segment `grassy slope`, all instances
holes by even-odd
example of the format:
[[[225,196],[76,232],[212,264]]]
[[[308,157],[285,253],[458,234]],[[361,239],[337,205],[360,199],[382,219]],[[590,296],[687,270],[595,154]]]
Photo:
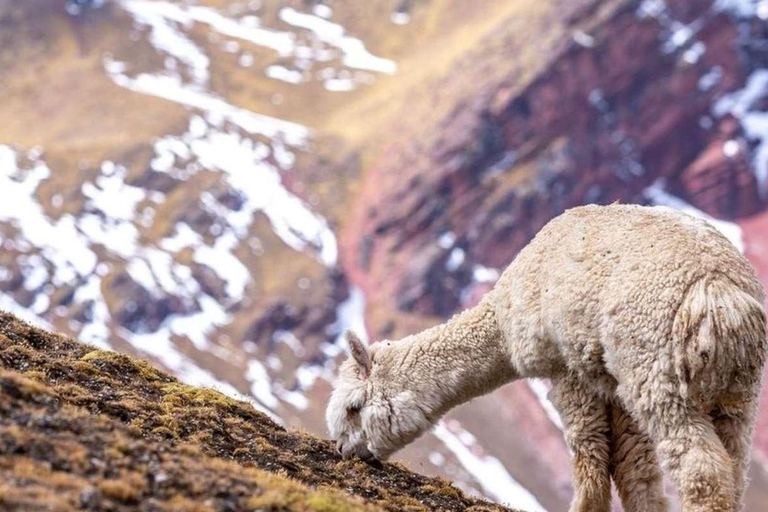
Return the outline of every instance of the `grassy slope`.
[[[8,314],[0,313],[0,502],[3,510],[115,510],[233,511],[248,510],[321,511],[374,511],[469,510],[477,512],[505,509],[466,497],[447,482],[414,474],[394,463],[379,470],[357,461],[340,461],[330,442],[301,433],[284,430],[248,404],[231,399],[215,391],[188,386],[140,361],[116,353],[97,350],[68,338],[31,327]]]

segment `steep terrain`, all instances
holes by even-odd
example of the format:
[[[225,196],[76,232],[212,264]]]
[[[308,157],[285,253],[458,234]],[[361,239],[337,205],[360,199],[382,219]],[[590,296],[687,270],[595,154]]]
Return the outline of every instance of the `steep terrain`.
[[[469,498],[447,482],[410,473],[400,465],[387,463],[378,469],[357,461],[342,462],[330,443],[302,433],[286,431],[246,402],[234,400],[216,391],[188,386],[137,359],[79,344],[74,340],[31,327],[8,314],[0,314],[0,473],[0,502],[4,510],[112,510],[237,511],[244,510],[339,511],[503,511],[501,507]]]
[[[247,396],[274,419],[322,434],[325,397],[341,350],[336,339],[346,327],[366,331],[366,299],[338,259],[337,233],[349,217],[362,167],[376,153],[357,147],[374,125],[389,122],[399,102],[429,75],[447,73],[467,47],[476,45],[510,13],[525,13],[525,2],[477,2],[468,10],[452,2],[367,2],[364,10],[355,2],[175,2],[128,0],[108,2],[0,1],[0,115],[5,121],[0,132],[0,305],[37,324],[75,335],[85,342],[153,359],[185,382],[213,386],[232,396]],[[455,418],[403,457],[421,471],[449,476],[465,489],[519,505],[538,505],[526,486],[531,485],[549,507],[563,507],[570,493],[566,475],[553,499],[545,468],[526,472],[524,486]],[[521,467],[537,465],[538,456],[522,439],[514,442],[529,455],[514,455]],[[546,417],[535,399],[513,415]],[[558,429],[548,427],[561,453],[558,468],[568,467]],[[401,316],[415,329],[439,319]]]
[[[570,207],[586,203],[622,202],[673,206],[712,221],[749,257],[763,277],[767,277],[765,236],[768,159],[764,148],[766,94],[766,4],[759,2],[645,0],[641,2],[560,3],[557,17],[564,26],[554,23],[532,44],[529,33],[499,30],[459,60],[460,76],[443,77],[431,103],[413,94],[402,109],[413,113],[399,122],[384,153],[374,160],[365,174],[355,213],[341,237],[342,258],[353,282],[361,287],[369,304],[370,327],[384,337],[397,337],[413,328],[392,316],[392,310],[443,317],[476,302],[507,264],[549,219]],[[768,403],[766,399],[757,436],[757,461],[752,489],[761,508],[767,488],[764,467],[768,450]],[[543,442],[541,432],[552,425],[540,417],[513,420],[518,434]],[[482,409],[505,407],[494,396],[460,412],[462,419],[483,415]],[[512,62],[497,77],[484,81],[486,63],[500,62],[499,52]],[[504,433],[496,431],[478,437],[486,443]],[[527,13],[526,22],[546,14],[546,9]],[[522,386],[513,393],[525,401]],[[500,455],[501,459],[513,469],[515,463]]]
[[[713,220],[746,253],[768,284],[766,127],[768,7],[760,0],[527,0],[455,2],[448,0],[0,0],[0,308],[97,346],[150,359],[186,383],[213,386],[232,397],[247,397],[274,421],[322,435],[325,398],[342,351],[338,339],[350,327],[374,340],[397,337],[431,325],[476,301],[518,251],[546,221],[568,207],[581,203],[621,201],[672,205]],[[511,385],[455,410],[430,434],[397,456],[419,472],[448,477],[463,489],[529,510],[565,510],[570,497],[570,472],[559,419],[546,398],[546,381]],[[751,511],[768,502],[768,396],[766,392],[750,491]]]

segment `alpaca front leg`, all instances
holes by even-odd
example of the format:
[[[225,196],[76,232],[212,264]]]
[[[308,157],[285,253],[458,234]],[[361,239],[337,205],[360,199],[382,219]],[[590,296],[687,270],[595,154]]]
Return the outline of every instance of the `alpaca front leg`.
[[[633,420],[618,403],[611,406],[611,426],[612,430],[611,459],[612,475],[625,512],[665,512],[669,510],[669,504],[663,490],[663,480],[661,470],[652,441],[646,434],[642,432]]]
[[[591,390],[582,385],[576,377],[570,376],[554,382],[550,398],[560,414],[564,424],[566,441],[572,452],[573,477],[574,481],[574,498],[570,508],[570,512],[609,512],[611,503],[609,466],[610,450],[609,441],[610,431],[607,404]]]

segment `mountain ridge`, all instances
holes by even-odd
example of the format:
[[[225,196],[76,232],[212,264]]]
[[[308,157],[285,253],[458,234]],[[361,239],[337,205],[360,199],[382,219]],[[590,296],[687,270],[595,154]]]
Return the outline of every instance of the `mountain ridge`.
[[[766,10],[758,0],[549,0],[543,1],[357,0],[0,0],[0,285],[0,306],[96,346],[146,358],[185,382],[216,387],[231,396],[250,395],[260,410],[321,436],[324,432],[323,406],[342,353],[339,334],[350,327],[374,340],[398,338],[431,326],[476,302],[536,231],[563,208],[586,202],[662,203],[706,218],[728,232],[768,284],[768,204],[761,195],[765,125]],[[571,499],[570,466],[559,418],[548,401],[546,380],[515,383],[449,412],[438,435],[428,434],[396,456],[418,472],[447,477],[463,490],[522,507],[564,510]],[[763,414],[757,434],[749,505],[764,503],[768,492],[768,414]]]

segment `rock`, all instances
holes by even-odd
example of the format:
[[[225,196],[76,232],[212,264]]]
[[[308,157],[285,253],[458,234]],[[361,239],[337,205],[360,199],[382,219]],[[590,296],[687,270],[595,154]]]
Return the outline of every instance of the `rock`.
[[[669,192],[714,217],[727,219],[742,218],[767,208],[766,199],[760,195],[739,123],[730,116],[713,119],[712,106],[724,92],[742,87],[751,71],[766,55],[765,49],[746,51],[730,43],[743,28],[728,14],[710,15],[711,1],[667,2],[664,13],[655,17],[640,15],[636,4],[626,4],[590,30],[591,45],[568,44],[530,84],[511,92],[512,76],[479,92],[463,94],[448,117],[431,121],[441,135],[420,151],[429,156],[415,164],[408,156],[414,151],[407,139],[391,150],[374,167],[365,179],[388,184],[370,197],[355,250],[366,255],[363,265],[356,263],[368,294],[386,302],[394,299],[397,309],[446,316],[460,308],[468,276],[446,271],[442,252],[434,250],[441,232],[449,231],[466,240],[466,262],[503,268],[548,220],[570,207],[586,203],[645,202],[644,189],[662,178]],[[677,46],[673,29],[695,20],[703,24],[690,39]],[[701,83],[712,70],[718,70],[717,83],[703,88]],[[763,29],[750,24],[748,40],[755,40]],[[741,149],[731,156],[724,154],[724,144]],[[702,45],[707,49],[701,56],[690,53]],[[384,175],[404,177],[397,181],[379,179]],[[397,203],[400,208],[386,208],[387,203]]]
[[[134,333],[147,333],[156,332],[167,318],[171,315],[180,314],[189,314],[200,309],[195,305],[185,303],[177,297],[163,293],[159,294],[152,292],[133,280],[127,272],[122,272],[113,276],[107,283],[111,291],[117,299],[111,303],[112,313],[118,324]],[[84,323],[92,320],[91,315],[84,312],[91,308],[86,308],[83,313],[84,317],[76,319]]]

